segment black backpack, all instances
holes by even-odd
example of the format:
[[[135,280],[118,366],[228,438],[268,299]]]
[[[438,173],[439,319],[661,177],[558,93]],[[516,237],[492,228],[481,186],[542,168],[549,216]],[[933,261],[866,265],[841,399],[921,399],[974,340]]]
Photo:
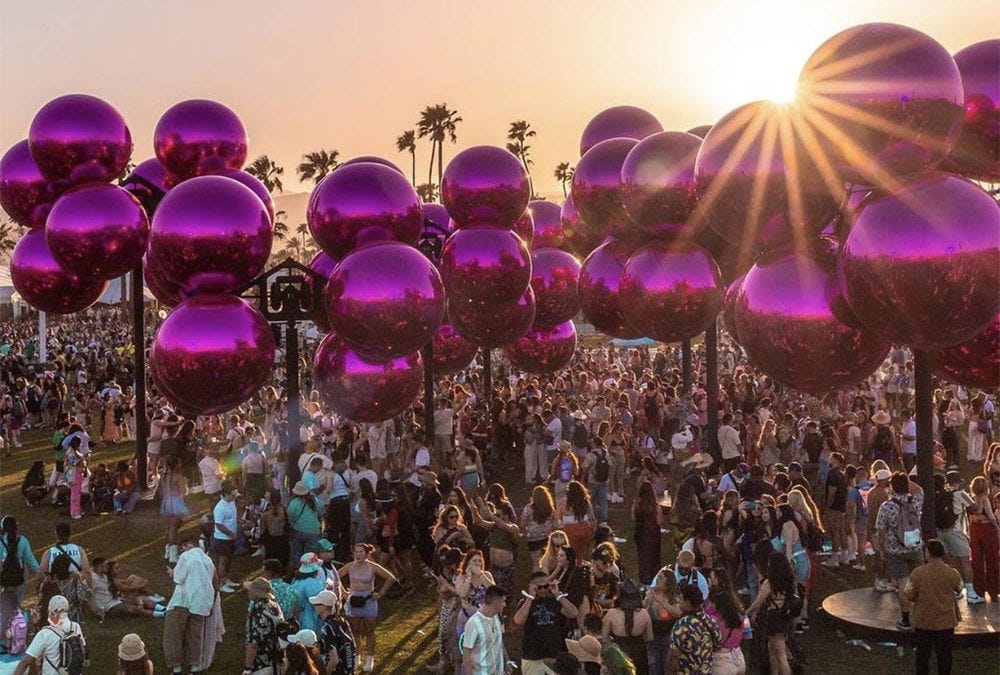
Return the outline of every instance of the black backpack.
[[[873,444],[873,449],[877,457],[891,456],[893,449],[893,438],[891,430],[887,426],[879,425],[876,431],[876,435]]]
[[[943,490],[935,493],[935,525],[938,530],[946,530],[952,527],[958,519],[958,514],[955,512],[953,502],[953,493],[947,490]]]
[[[22,585],[25,581],[24,569],[19,559],[17,552],[17,543],[12,550],[6,539],[0,539],[7,552],[0,573],[0,585],[4,588],[15,588]],[[18,537],[18,542],[20,541],[20,537]]]
[[[59,650],[59,664],[54,664],[49,660],[50,666],[63,670],[69,675],[82,675],[84,670],[86,658],[82,635],[78,624],[72,623],[70,632],[64,633],[51,626],[45,627],[58,635],[60,639]]]
[[[593,470],[593,474],[592,481],[599,483],[603,483],[607,481],[609,477],[609,463],[607,457],[606,451],[602,450],[599,452],[595,451],[596,461]]]

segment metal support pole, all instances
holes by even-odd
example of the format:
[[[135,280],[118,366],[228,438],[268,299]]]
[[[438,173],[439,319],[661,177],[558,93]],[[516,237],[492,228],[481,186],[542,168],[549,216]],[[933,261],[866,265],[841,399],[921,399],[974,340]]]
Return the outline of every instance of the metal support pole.
[[[710,325],[705,334],[706,387],[707,401],[707,421],[705,436],[702,440],[702,446],[715,458],[720,460],[718,445],[718,394],[719,390],[718,373],[718,343],[717,320]]]
[[[688,395],[692,392],[693,388],[692,375],[692,347],[690,339],[686,339],[681,342],[682,358],[682,372],[683,394]]]
[[[432,440],[434,432],[434,404],[435,400],[434,393],[433,350],[433,346],[430,342],[422,349],[422,357],[424,369],[424,430],[427,438]]]
[[[298,332],[295,320],[286,323],[285,337],[286,375],[287,410],[289,447],[286,458],[286,473],[287,479],[292,486],[302,477],[298,465],[302,447],[300,438],[301,414],[298,339]]]
[[[47,361],[47,317],[45,312],[39,311],[38,328],[38,347],[37,354],[39,363],[42,365],[44,371],[44,366]]]
[[[917,455],[916,459],[917,481],[924,490],[921,527],[924,538],[933,538],[938,535],[935,521],[933,456],[934,452],[933,423],[934,407],[930,360],[927,352],[922,349],[914,349],[915,403],[915,414]]]
[[[148,427],[145,378],[145,328],[143,280],[143,269],[141,260],[131,272],[133,328],[135,406],[136,451],[137,465],[137,480],[142,491],[147,488],[147,457]]]
[[[488,348],[482,348],[483,364],[483,387],[484,401],[486,402],[488,411],[492,411],[493,390],[492,355],[492,349]]]

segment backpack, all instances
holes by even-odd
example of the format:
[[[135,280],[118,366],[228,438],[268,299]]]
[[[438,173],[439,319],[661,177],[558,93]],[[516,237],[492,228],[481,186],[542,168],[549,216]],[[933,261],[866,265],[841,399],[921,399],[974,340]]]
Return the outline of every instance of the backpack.
[[[589,434],[586,428],[583,424],[575,424],[572,431],[572,445],[579,448],[584,448],[588,446],[589,440]]]
[[[82,675],[86,659],[82,634],[78,624],[72,621],[69,633],[63,633],[51,626],[44,627],[58,635],[60,639],[59,648],[59,664],[54,664],[49,660],[50,665],[69,675]]]
[[[5,637],[7,641],[7,652],[14,655],[20,655],[26,650],[27,644],[28,623],[23,611],[18,610],[9,622],[5,632]]]
[[[14,418],[22,418],[26,417],[26,409],[22,400],[21,397],[15,397],[14,402],[13,400],[12,414]]]
[[[935,525],[938,530],[946,530],[951,528],[958,520],[958,515],[954,510],[953,492],[947,490],[943,490],[935,493]]]
[[[897,537],[901,546],[908,550],[918,549],[922,544],[920,514],[912,501],[912,497],[908,495],[905,500],[893,497],[891,501],[895,502],[899,509],[897,528]]]
[[[21,586],[25,581],[24,569],[18,556],[17,551],[17,544],[12,550],[8,542],[5,538],[0,541],[5,548],[7,553],[0,571],[0,587],[7,588],[15,588]],[[20,541],[20,535],[17,540]]]
[[[875,457],[880,458],[891,457],[893,452],[893,439],[891,430],[886,426],[878,424],[875,438],[873,444],[873,450]]]
[[[607,457],[606,451],[596,452],[595,450],[596,460],[593,469],[593,473],[592,480],[597,483],[602,483],[607,482],[609,475],[609,463]]]

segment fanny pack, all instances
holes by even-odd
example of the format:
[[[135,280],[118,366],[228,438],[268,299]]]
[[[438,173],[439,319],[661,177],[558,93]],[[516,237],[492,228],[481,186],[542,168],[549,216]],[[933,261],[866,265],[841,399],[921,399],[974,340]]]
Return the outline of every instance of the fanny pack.
[[[358,608],[362,608],[366,605],[370,598],[370,596],[364,595],[354,594],[349,597],[349,603],[351,607]]]

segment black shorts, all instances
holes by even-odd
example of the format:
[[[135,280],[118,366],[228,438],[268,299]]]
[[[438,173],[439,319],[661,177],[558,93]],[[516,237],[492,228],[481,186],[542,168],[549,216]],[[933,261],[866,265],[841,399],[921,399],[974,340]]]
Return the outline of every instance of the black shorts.
[[[212,537],[211,546],[211,552],[220,557],[233,558],[235,553],[235,540],[225,540]]]

